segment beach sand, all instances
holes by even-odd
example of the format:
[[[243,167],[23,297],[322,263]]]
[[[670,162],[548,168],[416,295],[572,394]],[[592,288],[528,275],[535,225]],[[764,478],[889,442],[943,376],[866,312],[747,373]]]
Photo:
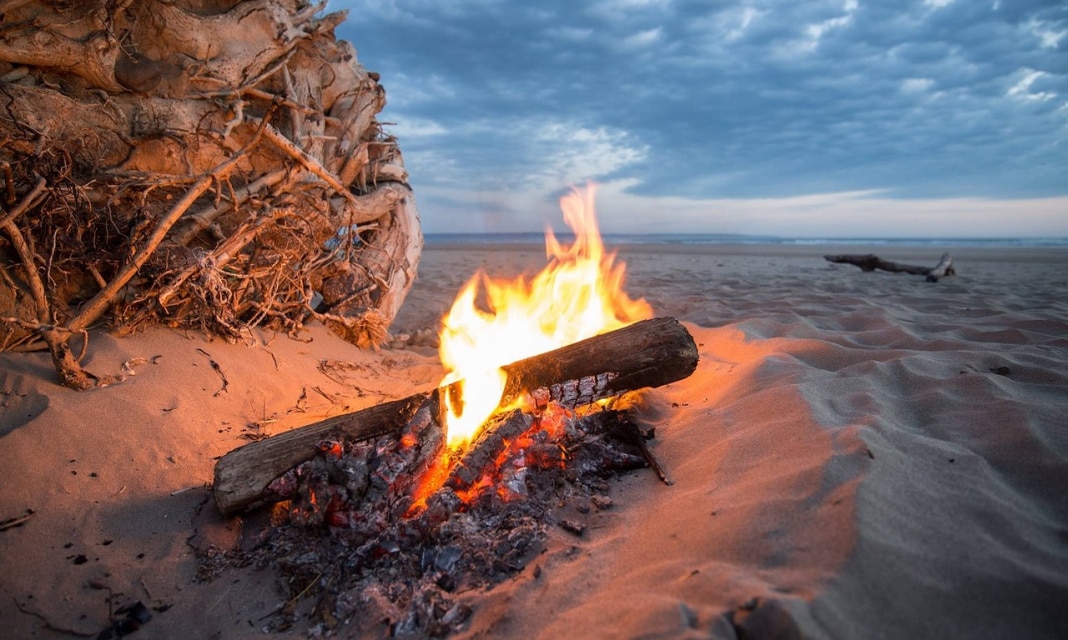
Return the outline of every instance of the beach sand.
[[[953,248],[958,275],[933,284],[906,274],[872,273],[822,260],[823,253],[876,253],[885,259],[934,265],[943,250],[936,247],[842,247],[629,245],[618,248],[628,267],[627,290],[649,301],[658,315],[681,319],[698,343],[701,360],[693,377],[648,393],[643,417],[657,426],[652,448],[676,483],[667,487],[650,471],[632,472],[612,486],[613,507],[591,516],[593,524],[582,539],[554,528],[537,566],[489,591],[464,595],[474,612],[460,637],[763,638],[1068,638],[1068,250]],[[247,441],[436,386],[442,372],[433,348],[420,346],[364,352],[315,327],[298,340],[257,330],[243,345],[206,340],[200,334],[158,328],[121,339],[96,331],[90,340],[87,367],[101,374],[119,373],[126,362],[135,375],[109,388],[79,393],[57,387],[48,356],[0,353],[0,520],[32,513],[22,525],[0,531],[0,638],[94,637],[109,624],[109,608],[140,601],[158,611],[134,638],[261,638],[266,619],[286,601],[271,570],[233,569],[209,582],[196,582],[195,549],[235,545],[260,515],[224,520],[214,510],[209,490],[215,458]],[[418,280],[392,330],[396,334],[433,329],[463,283],[480,267],[499,277],[534,271],[545,263],[541,246],[430,246],[424,251]],[[305,637],[315,629],[298,627],[273,637]]]

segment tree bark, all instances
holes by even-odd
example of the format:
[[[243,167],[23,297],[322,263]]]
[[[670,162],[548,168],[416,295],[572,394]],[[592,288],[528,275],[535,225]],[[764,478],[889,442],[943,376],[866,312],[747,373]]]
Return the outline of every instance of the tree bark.
[[[551,401],[574,407],[642,388],[657,387],[686,378],[697,368],[698,351],[691,334],[673,318],[659,318],[644,321],[504,366],[507,381],[501,407],[525,395],[528,403],[541,407]],[[226,454],[216,463],[213,487],[215,502],[222,515],[230,515],[261,503],[267,486],[276,478],[315,455],[317,443],[325,438],[363,440],[399,431],[424,402],[438,403],[441,393],[455,393],[459,385],[455,384],[295,429],[267,439],[245,445]]]
[[[900,272],[926,276],[927,282],[937,282],[940,277],[955,275],[951,255],[947,252],[942,255],[938,264],[934,268],[893,262],[881,259],[873,254],[856,254],[824,255],[827,261],[837,263],[852,264],[859,267],[867,273],[878,269],[890,272]]]

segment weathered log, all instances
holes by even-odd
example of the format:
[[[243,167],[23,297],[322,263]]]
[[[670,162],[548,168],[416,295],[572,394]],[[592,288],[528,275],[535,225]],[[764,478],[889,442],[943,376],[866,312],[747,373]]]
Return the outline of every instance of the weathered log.
[[[507,380],[501,406],[526,395],[537,406],[551,400],[574,407],[642,388],[662,386],[689,376],[697,366],[698,352],[692,336],[679,322],[671,318],[657,318],[641,322],[504,366]],[[423,403],[438,402],[441,393],[454,393],[459,385],[454,384],[428,392],[329,419],[240,447],[220,458],[215,467],[213,494],[220,513],[230,515],[257,505],[265,499],[264,490],[276,478],[315,455],[317,443],[325,438],[363,440],[398,431]]]
[[[937,282],[939,278],[946,276],[955,275],[955,271],[950,254],[948,252],[943,254],[938,264],[925,275],[928,282]]]
[[[868,273],[877,269],[892,272],[900,272],[926,276],[927,282],[937,282],[939,278],[955,274],[951,256],[948,252],[943,254],[938,264],[934,268],[900,263],[884,260],[872,254],[856,254],[824,255],[825,260],[835,263],[853,264]]]

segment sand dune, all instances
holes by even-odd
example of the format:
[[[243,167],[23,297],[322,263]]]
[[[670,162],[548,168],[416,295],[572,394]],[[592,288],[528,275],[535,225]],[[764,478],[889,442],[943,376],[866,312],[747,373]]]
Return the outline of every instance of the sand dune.
[[[821,260],[822,253],[863,252],[865,248],[635,245],[620,248],[631,294],[645,296],[657,313],[682,319],[700,346],[701,362],[693,377],[648,394],[643,416],[658,427],[654,448],[676,483],[665,487],[651,472],[632,473],[612,487],[613,508],[597,513],[585,538],[555,531],[537,567],[489,592],[465,595],[474,611],[464,637],[1068,638],[1068,259],[1068,251],[1040,249],[953,249],[959,275],[933,284],[913,275],[871,273]],[[270,571],[234,570],[206,583],[195,581],[194,548],[235,543],[256,519],[219,519],[207,497],[214,459],[259,433],[272,433],[434,386],[442,373],[433,350],[422,346],[365,353],[315,328],[300,341],[259,331],[243,346],[207,341],[197,335],[157,329],[126,339],[93,334],[88,366],[101,373],[118,373],[124,363],[146,359],[124,383],[84,394],[57,388],[47,356],[0,354],[0,520],[35,512],[22,526],[0,531],[0,618],[7,638],[95,635],[108,624],[108,603],[142,602],[163,609],[133,638],[260,637],[263,620],[284,601]],[[480,266],[497,275],[512,275],[544,264],[540,246],[428,247],[416,286],[393,328],[398,334],[433,328],[463,282]],[[881,249],[887,259],[935,264],[941,248]]]

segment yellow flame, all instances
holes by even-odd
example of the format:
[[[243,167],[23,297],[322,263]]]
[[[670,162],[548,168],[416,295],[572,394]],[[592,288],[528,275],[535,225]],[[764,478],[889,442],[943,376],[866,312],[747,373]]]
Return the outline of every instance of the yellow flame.
[[[626,265],[614,263],[615,253],[606,253],[598,228],[594,206],[595,187],[589,184],[585,190],[574,189],[560,201],[565,221],[577,235],[574,244],[562,244],[549,229],[546,233],[547,266],[529,282],[522,276],[513,280],[496,280],[479,271],[465,286],[444,318],[439,357],[448,372],[441,384],[460,382],[459,402],[445,393],[447,445],[453,449],[461,448],[471,441],[500,404],[507,378],[501,366],[651,317],[653,311],[643,299],[631,300],[622,289]],[[487,311],[477,307],[480,286],[485,288]]]

